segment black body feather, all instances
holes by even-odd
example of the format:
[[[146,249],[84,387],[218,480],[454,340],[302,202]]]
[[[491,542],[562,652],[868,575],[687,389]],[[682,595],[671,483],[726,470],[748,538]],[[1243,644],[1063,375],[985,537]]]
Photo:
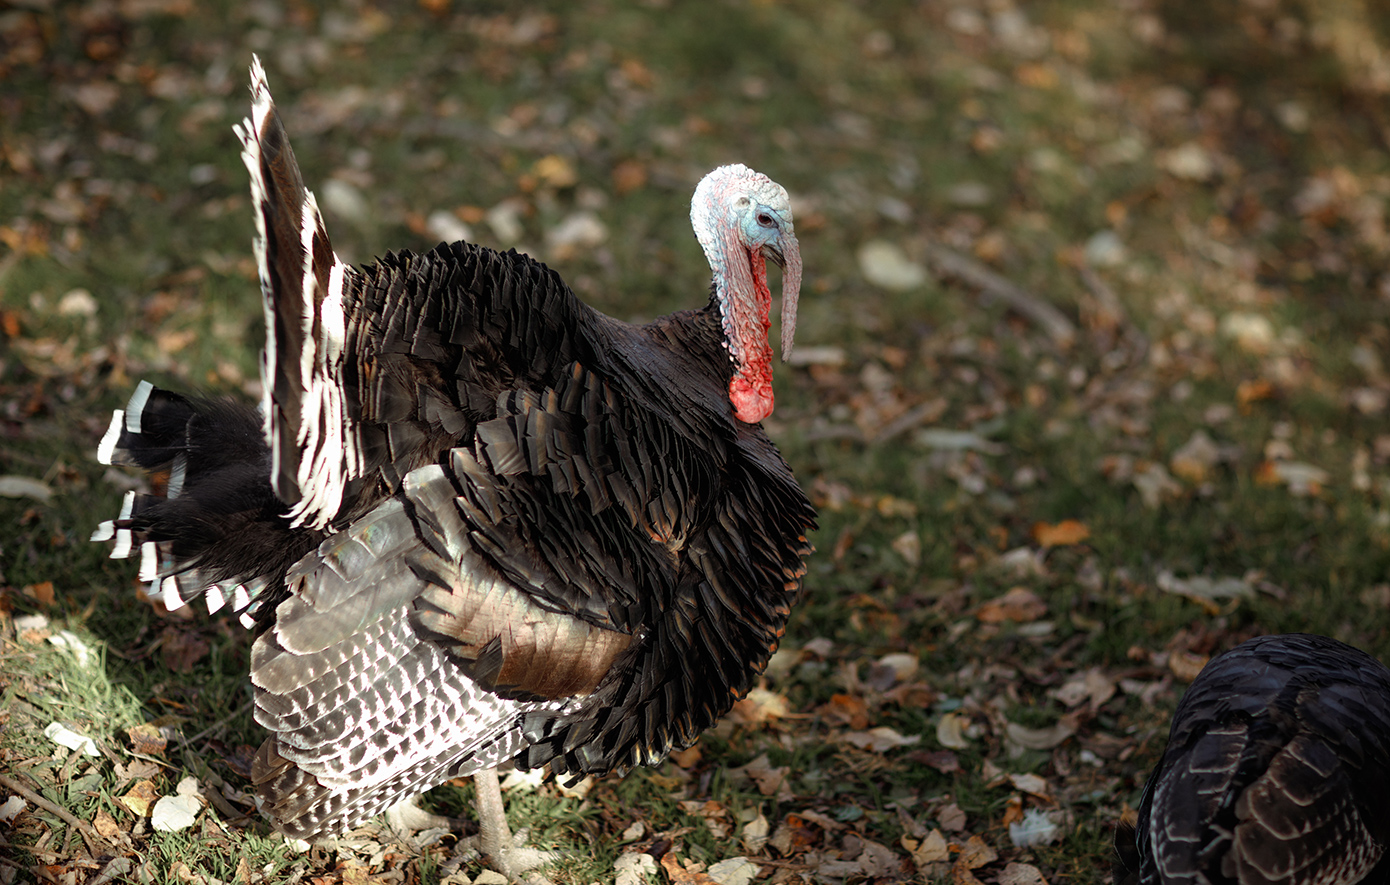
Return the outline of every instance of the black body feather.
[[[1212,660],[1187,691],[1175,713],[1167,751],[1145,785],[1134,833],[1121,833],[1116,881],[1145,883],[1209,883],[1213,885],[1343,885],[1390,882],[1390,699],[1390,669],[1361,651],[1321,635],[1291,634],[1255,638]]]

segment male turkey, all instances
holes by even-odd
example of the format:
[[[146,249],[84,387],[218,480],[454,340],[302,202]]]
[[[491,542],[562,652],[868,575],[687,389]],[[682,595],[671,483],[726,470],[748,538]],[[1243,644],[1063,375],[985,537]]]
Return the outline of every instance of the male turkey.
[[[1330,638],[1304,633],[1255,638],[1212,660],[1188,689],[1175,713],[1167,751],[1145,785],[1134,834],[1120,833],[1116,845],[1124,856],[1128,835],[1136,836],[1137,863],[1122,859],[1116,879],[1121,882],[1328,885],[1390,882],[1390,708],[1390,670],[1369,655]]]
[[[458,242],[350,268],[332,252],[314,196],[306,190],[258,60],[251,67],[252,116],[237,129],[250,174],[267,329],[261,409],[139,386],[100,444],[100,460],[147,469],[165,494],[127,496],[120,518],[102,524],[93,539],[116,538],[115,557],[141,549],[141,576],[171,609],[204,592],[211,610],[230,603],[257,632],[251,663],[257,721],[271,731],[252,767],[258,798],[281,832],[310,841],[330,836],[440,782],[508,764],[569,775],[628,771],[688,745],[745,693],[775,650],[800,587],[816,514],[760,423],[773,409],[766,258],[783,267],[783,354],[791,348],[801,264],[787,193],[768,178],[736,164],[715,169],[695,190],[690,219],[714,271],[708,304],[639,326],[616,321],[581,303],[554,271],[524,255]],[[506,873],[517,871],[494,774],[478,782],[483,851]]]

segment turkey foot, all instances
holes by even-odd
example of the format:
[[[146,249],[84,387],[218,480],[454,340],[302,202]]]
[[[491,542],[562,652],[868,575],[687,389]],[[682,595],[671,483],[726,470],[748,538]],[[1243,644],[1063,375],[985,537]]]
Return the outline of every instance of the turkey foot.
[[[506,818],[496,769],[487,769],[473,773],[479,826],[478,847],[491,867],[514,881],[523,881],[522,874],[560,859],[561,853],[519,846],[514,840]]]

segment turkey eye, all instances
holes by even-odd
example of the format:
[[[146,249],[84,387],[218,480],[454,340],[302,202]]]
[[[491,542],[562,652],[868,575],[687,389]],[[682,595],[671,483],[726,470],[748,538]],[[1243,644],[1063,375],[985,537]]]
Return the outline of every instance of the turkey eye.
[[[772,227],[774,224],[772,217],[765,213],[761,213],[755,218],[758,224],[763,227]]]

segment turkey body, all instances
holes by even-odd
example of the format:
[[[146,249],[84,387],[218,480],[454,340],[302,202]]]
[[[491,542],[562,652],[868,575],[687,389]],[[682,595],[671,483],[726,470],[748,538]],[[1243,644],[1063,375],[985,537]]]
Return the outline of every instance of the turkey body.
[[[1390,841],[1390,670],[1369,655],[1330,638],[1302,633],[1255,638],[1212,660],[1188,689],[1175,713],[1168,748],[1144,787],[1135,833],[1139,862],[1126,881],[1145,883],[1217,883],[1311,885],[1390,882],[1386,848]]]
[[[165,495],[129,495],[120,518],[102,525],[93,538],[116,538],[115,556],[141,551],[142,576],[171,608],[202,592],[212,609],[229,602],[257,632],[250,663],[257,721],[271,732],[252,767],[259,799],[281,832],[310,841],[330,836],[441,781],[508,763],[566,774],[624,772],[689,744],[745,693],[774,652],[800,588],[816,514],[758,420],[771,410],[765,257],[782,264],[793,309],[801,266],[785,190],[745,167],[721,167],[698,188],[692,216],[715,273],[707,306],[638,326],[612,320],[580,302],[555,272],[526,256],[459,242],[421,253],[391,252],[370,267],[347,267],[333,255],[313,195],[306,191],[258,62],[252,67],[253,115],[238,129],[251,175],[267,327],[262,408],[181,395],[142,384],[101,443],[102,460],[141,467],[166,480]]]

